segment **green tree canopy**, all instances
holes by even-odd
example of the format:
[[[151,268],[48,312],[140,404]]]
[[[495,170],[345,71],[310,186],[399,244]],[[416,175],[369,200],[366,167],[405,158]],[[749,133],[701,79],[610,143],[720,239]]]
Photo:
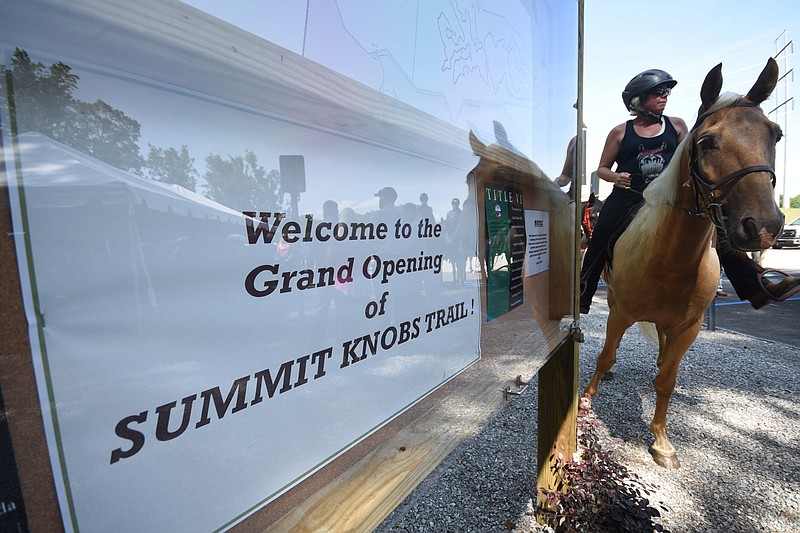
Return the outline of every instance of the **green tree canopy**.
[[[139,151],[140,123],[101,100],[90,103],[75,98],[73,92],[77,89],[79,77],[71,72],[71,67],[61,62],[47,66],[40,62],[33,62],[26,51],[17,48],[12,58],[11,75],[11,108],[15,123],[11,125],[16,133],[32,131],[39,132],[73,148],[116,167],[128,171],[138,170],[143,164]]]
[[[91,102],[83,101],[75,97],[80,77],[73,73],[70,66],[60,61],[49,65],[33,61],[25,50],[17,49],[11,58],[11,68],[4,69],[11,91],[0,91],[0,103],[7,104],[12,116],[12,132],[17,133],[36,131],[99,160],[131,173],[160,182],[177,184],[193,191],[197,188],[198,172],[185,144],[177,148],[161,148],[150,144],[147,159],[143,158],[140,151],[141,126],[139,122],[100,99]],[[280,205],[279,187],[280,173],[274,169],[268,172],[258,164],[256,154],[246,150],[244,155],[224,159],[217,154],[206,157],[207,169],[204,175],[206,182],[202,187],[207,197],[237,210],[266,209],[278,209]]]
[[[278,192],[280,173],[274,169],[268,172],[258,164],[256,155],[247,149],[243,155],[235,156],[229,156],[225,159],[218,155],[212,154],[206,157],[207,170],[204,176],[206,182],[203,186],[207,197],[226,206],[239,211],[248,210],[261,210],[276,209],[280,207]]]
[[[174,148],[160,148],[149,144],[149,153],[142,170],[141,175],[160,182],[176,184],[192,191],[196,191],[198,173],[194,165],[194,158],[190,157],[187,145],[182,145],[180,151]]]

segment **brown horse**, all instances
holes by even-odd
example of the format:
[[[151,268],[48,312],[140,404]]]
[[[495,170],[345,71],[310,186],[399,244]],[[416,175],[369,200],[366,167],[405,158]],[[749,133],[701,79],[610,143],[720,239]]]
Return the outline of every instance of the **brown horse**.
[[[650,451],[656,463],[667,468],[678,468],[680,464],[666,431],[666,414],[680,362],[699,332],[705,310],[713,300],[719,276],[719,260],[710,245],[715,223],[724,229],[731,244],[742,250],[760,250],[770,246],[781,229],[784,220],[773,198],[775,145],[781,134],[779,126],[767,118],[758,105],[769,97],[777,82],[778,66],[771,58],[754,85],[744,97],[728,93],[719,95],[722,84],[721,64],[710,71],[703,84],[697,123],[678,148],[669,166],[645,191],[645,204],[614,247],[612,264],[607,274],[609,311],[605,343],[596,363],[596,369],[584,392],[591,397],[596,393],[599,380],[615,363],[617,349],[624,332],[635,322],[652,322],[657,330],[659,349],[655,387],[657,397],[655,411],[650,427],[655,439]]]

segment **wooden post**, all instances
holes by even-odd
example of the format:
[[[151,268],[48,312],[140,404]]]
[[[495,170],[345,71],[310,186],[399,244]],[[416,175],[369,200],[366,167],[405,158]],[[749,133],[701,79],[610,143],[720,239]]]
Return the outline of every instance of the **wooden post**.
[[[579,292],[573,290],[574,332],[552,355],[538,373],[537,489],[537,508],[545,508],[546,500],[542,497],[541,489],[557,489],[557,480],[552,470],[551,455],[560,453],[567,459],[571,458],[577,449],[578,372],[580,327]],[[583,60],[584,0],[578,0],[578,91],[576,104],[577,114],[577,140],[576,147],[577,173],[573,184],[576,200],[574,252],[574,288],[580,287],[581,254],[579,241],[581,218],[581,184],[585,176],[585,139],[583,133]]]
[[[557,480],[551,469],[552,462],[550,458],[553,452],[562,454],[566,458],[571,458],[577,449],[578,363],[578,344],[570,337],[556,351],[538,373],[537,491],[537,507],[543,507],[545,503],[540,488],[551,490],[557,488]]]

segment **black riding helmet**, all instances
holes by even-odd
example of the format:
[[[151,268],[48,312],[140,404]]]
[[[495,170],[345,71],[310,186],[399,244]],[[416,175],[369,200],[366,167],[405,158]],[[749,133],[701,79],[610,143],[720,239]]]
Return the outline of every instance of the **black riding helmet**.
[[[627,111],[635,111],[632,107],[632,101],[634,97],[640,96],[656,86],[665,85],[670,88],[674,87],[677,83],[668,72],[658,69],[650,69],[637,74],[634,78],[629,81],[622,93],[622,98]]]

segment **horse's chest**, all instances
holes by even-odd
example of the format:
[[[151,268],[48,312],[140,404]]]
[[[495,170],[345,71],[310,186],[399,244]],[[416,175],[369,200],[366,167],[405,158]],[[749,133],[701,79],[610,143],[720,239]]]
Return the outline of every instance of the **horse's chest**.
[[[634,289],[630,284],[633,280],[619,280],[622,286],[615,296],[619,304],[630,313],[636,321],[646,321],[664,325],[695,321],[701,317],[709,303],[713,298],[716,282],[709,284],[703,278],[699,279],[695,276],[687,276],[674,278],[667,273],[660,277],[657,276],[639,280]]]

